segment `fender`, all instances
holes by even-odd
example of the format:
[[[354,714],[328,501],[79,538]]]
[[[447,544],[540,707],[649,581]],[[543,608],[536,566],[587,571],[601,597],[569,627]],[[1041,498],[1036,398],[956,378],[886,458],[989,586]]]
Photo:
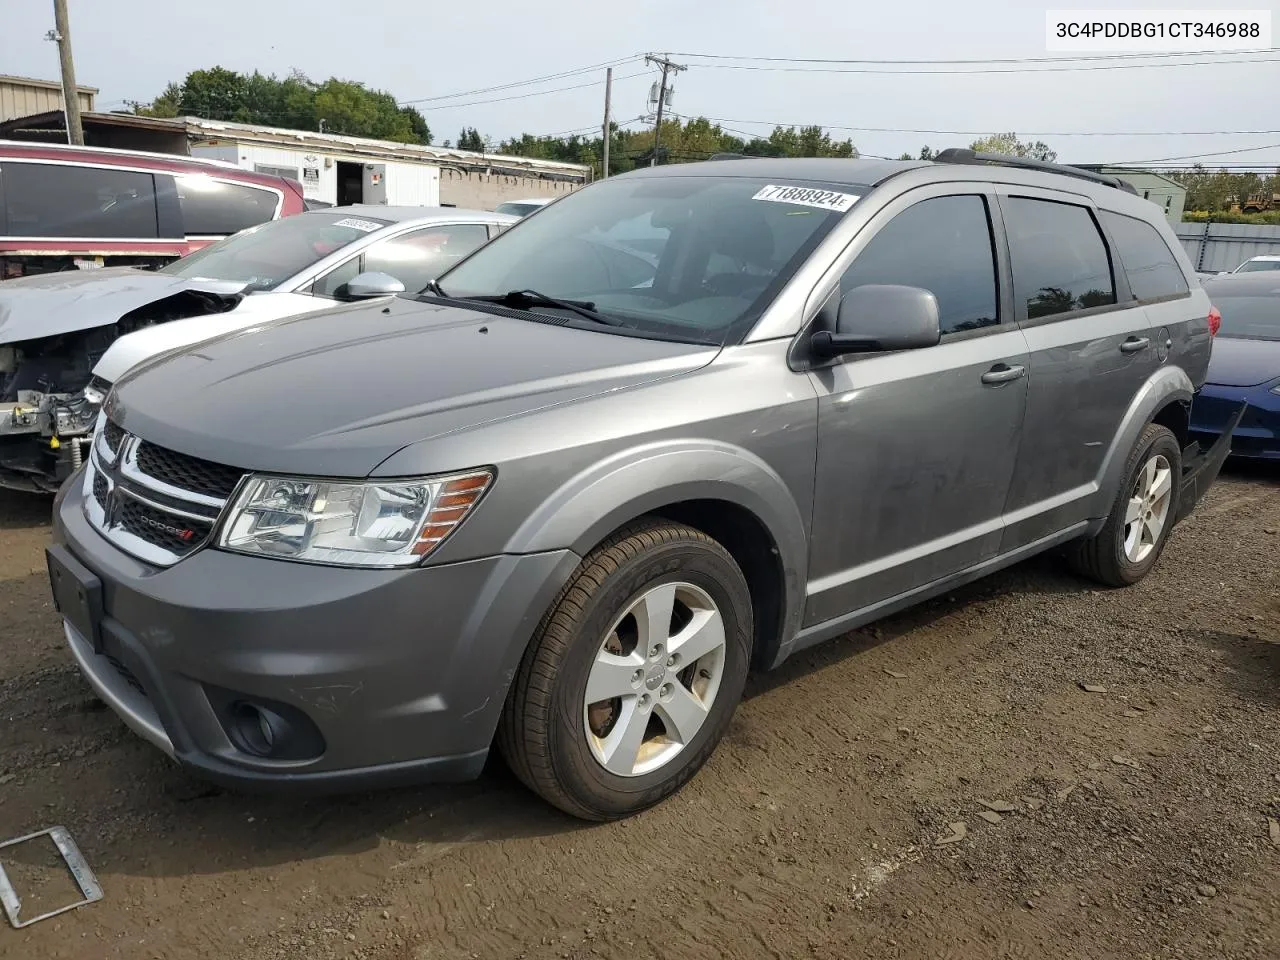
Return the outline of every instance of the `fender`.
[[[1090,497],[1088,515],[1093,522],[1090,535],[1096,533],[1112,508],[1118,491],[1124,480],[1122,474],[1126,460],[1142,432],[1153,419],[1159,410],[1171,402],[1191,402],[1196,390],[1185,371],[1176,366],[1165,366],[1153,373],[1136,393],[1127,410],[1108,450],[1098,476],[1097,491]]]
[[[569,548],[582,557],[611,532],[637,517],[683,501],[702,499],[726,501],[750,511],[767,529],[779,554],[784,575],[782,638],[792,637],[800,626],[807,574],[808,540],[801,510],[781,477],[764,460],[741,448],[706,438],[657,442],[629,448],[595,464],[568,480],[527,517],[506,544],[505,553],[535,553]]]

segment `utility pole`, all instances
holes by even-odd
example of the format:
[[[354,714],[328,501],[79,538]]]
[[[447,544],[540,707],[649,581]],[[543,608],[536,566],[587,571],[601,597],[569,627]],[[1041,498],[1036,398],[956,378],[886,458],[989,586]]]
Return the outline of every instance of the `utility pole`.
[[[601,179],[607,178],[609,174],[609,162],[611,131],[611,91],[613,68],[609,67],[606,74],[606,81],[603,128],[603,151],[602,174]]]
[[[650,166],[656,166],[660,141],[660,134],[665,102],[669,94],[667,80],[669,72],[679,72],[685,70],[685,66],[677,64],[664,57],[652,55],[645,55],[646,63],[652,63],[661,67],[662,73],[658,92],[653,153],[651,159]]]
[[[84,145],[84,137],[80,114],[77,85],[76,85],[67,7],[67,0],[54,0],[55,32],[59,50],[68,142],[77,145]]]

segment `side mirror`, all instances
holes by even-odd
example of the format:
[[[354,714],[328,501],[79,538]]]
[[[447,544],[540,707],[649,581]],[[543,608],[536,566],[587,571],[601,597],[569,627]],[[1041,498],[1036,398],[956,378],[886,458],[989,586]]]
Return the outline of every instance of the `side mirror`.
[[[345,294],[348,299],[364,299],[375,298],[403,293],[405,289],[404,284],[393,276],[382,272],[371,271],[359,274],[346,284]]]
[[[814,353],[822,360],[852,353],[887,352],[935,346],[941,337],[938,303],[933,293],[921,288],[896,285],[862,285],[849,291],[843,296],[839,305],[835,332],[819,331],[812,334],[811,343]]]

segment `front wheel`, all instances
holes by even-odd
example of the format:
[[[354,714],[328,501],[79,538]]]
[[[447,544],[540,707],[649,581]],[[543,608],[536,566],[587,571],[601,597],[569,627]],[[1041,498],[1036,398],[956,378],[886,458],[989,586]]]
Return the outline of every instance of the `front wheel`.
[[[1105,525],[1098,535],[1077,545],[1071,556],[1073,566],[1078,572],[1107,586],[1119,587],[1133,584],[1144,578],[1154,566],[1163,550],[1176,519],[1181,472],[1181,450],[1173,433],[1166,427],[1154,423],[1147,426],[1126,462],[1125,481]]]
[[[652,806],[676,791],[697,772],[718,744],[741,697],[748,668],[753,627],[750,594],[741,570],[722,546],[698,530],[657,519],[620,531],[590,554],[544,618],[514,680],[499,727],[497,744],[511,768],[528,787],[562,810],[586,820],[618,819]]]

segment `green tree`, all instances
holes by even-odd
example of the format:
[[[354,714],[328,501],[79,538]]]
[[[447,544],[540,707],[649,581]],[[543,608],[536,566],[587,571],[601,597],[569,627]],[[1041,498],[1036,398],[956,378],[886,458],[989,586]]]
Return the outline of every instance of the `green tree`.
[[[187,116],[316,131],[323,120],[325,131],[409,143],[428,144],[432,141],[429,126],[419,111],[410,106],[400,106],[389,92],[373,90],[360,83],[333,78],[318,84],[296,70],[283,79],[256,71],[248,76],[218,66],[189,73],[181,84],[172,83],[148,106],[138,112],[154,116]]]
[[[458,149],[480,152],[485,152],[485,143],[484,139],[474,127],[464,127],[458,138],[457,143]]]
[[[1033,143],[1018,140],[1016,133],[1010,132],[992,135],[975,141],[969,147],[977,152],[993,153],[1052,162],[1057,160],[1057,153],[1040,140]]]

